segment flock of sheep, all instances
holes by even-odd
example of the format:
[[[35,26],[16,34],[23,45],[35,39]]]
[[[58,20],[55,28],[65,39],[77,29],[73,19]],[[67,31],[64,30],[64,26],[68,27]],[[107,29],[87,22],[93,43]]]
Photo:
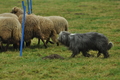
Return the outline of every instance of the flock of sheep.
[[[40,43],[40,38],[44,44],[45,48],[47,48],[47,44],[48,42],[52,43],[56,43],[58,47],[59,43],[57,39],[57,34],[58,34],[62,31],[67,31],[68,29],[68,22],[64,17],[58,16],[45,16],[47,17],[40,16],[33,14],[26,14],[25,24],[24,35],[24,42],[25,42],[27,47],[29,47],[31,43],[31,39],[35,38],[34,37],[38,38],[38,46]],[[0,28],[0,45],[1,51],[7,51],[7,50],[9,46],[9,44],[13,44],[14,49],[15,48],[19,48],[20,44],[21,36],[21,27],[23,15],[23,10],[21,8],[15,7],[14,7],[11,12],[12,13],[6,13],[0,14],[0,25],[1,23]],[[6,44],[5,48],[4,46],[3,48],[3,44]],[[52,39],[52,41],[49,40]]]

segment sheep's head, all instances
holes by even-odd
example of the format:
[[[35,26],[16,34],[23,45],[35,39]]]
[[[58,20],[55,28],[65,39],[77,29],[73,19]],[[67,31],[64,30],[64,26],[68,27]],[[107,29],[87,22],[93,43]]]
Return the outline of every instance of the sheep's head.
[[[11,13],[16,14],[18,16],[22,14],[23,14],[23,10],[21,8],[15,7],[13,8],[12,9]]]

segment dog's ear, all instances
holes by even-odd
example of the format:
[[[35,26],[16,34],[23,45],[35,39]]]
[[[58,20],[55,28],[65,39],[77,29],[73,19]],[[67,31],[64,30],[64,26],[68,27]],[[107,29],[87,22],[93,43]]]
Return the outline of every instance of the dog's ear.
[[[75,35],[71,34],[68,36],[70,39],[71,40],[75,37],[73,36]]]
[[[62,30],[59,34],[60,37],[63,33],[63,32]]]
[[[60,35],[63,40],[65,37],[65,35],[62,31],[59,33],[59,37]]]

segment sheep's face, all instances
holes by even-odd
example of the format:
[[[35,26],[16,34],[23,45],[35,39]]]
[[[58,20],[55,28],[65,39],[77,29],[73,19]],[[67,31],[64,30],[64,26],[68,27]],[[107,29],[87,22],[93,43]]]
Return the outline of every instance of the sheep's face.
[[[12,13],[17,15],[19,17],[22,13],[23,15],[23,10],[17,7],[14,7],[11,12]]]
[[[16,14],[18,11],[17,7],[14,7],[11,12],[12,13]]]

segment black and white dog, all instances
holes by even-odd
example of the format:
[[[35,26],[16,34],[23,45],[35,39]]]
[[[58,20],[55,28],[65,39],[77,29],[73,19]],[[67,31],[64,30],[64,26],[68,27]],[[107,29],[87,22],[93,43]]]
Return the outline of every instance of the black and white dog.
[[[68,47],[69,47],[69,48],[72,52],[72,53],[71,57],[75,57],[75,55],[79,54],[81,51],[82,53],[85,57],[89,57],[91,55],[87,53],[89,50],[97,50],[98,52],[97,57],[99,57],[102,52],[104,56],[104,58],[105,58],[109,57],[108,50],[113,46],[112,42],[108,42],[108,40],[104,35],[100,33],[94,32],[82,33],[84,34],[77,33],[73,34],[66,31],[61,31],[59,34],[58,40],[64,45]]]

